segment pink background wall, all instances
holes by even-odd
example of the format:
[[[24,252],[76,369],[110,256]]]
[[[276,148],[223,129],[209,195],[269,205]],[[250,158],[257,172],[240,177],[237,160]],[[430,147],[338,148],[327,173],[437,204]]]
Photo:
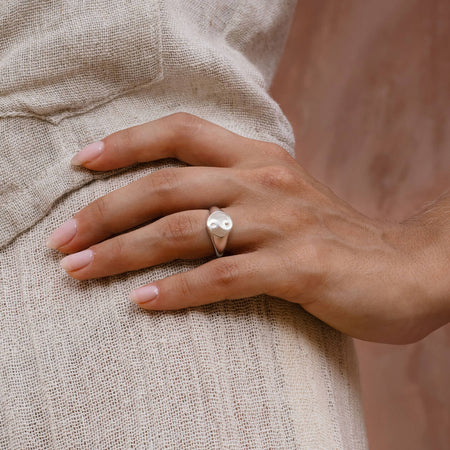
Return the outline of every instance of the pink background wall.
[[[297,159],[310,173],[333,189],[336,193],[369,216],[397,220],[403,219],[450,187],[450,2],[446,0],[341,0],[337,1],[299,0],[289,40],[271,91],[293,124],[297,141]],[[355,341],[359,359],[368,437],[371,450],[450,449],[450,324],[415,344],[398,346]]]

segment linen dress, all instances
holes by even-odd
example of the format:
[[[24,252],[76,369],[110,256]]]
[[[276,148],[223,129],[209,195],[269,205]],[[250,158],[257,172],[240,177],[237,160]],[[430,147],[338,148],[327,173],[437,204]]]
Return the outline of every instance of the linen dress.
[[[352,340],[310,315],[298,305],[263,296],[171,312],[146,312],[127,300],[130,291],[146,283],[195,266],[206,261],[178,261],[117,276],[81,282],[70,278],[58,265],[61,255],[43,246],[51,232],[89,202],[160,168],[181,164],[171,159],[101,174],[70,166],[70,158],[85,145],[123,129],[179,111],[192,113],[247,137],[277,143],[293,155],[295,143],[290,125],[277,104],[269,96],[268,89],[284,44],[295,4],[294,0],[80,0],[7,0],[0,4],[0,449],[99,448],[367,449],[361,404],[357,363]]]

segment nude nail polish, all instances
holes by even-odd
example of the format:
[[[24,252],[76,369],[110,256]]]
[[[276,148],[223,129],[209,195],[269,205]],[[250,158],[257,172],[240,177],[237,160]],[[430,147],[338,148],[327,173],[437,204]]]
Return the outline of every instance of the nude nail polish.
[[[104,144],[101,140],[90,144],[85,147],[76,154],[71,160],[71,164],[75,166],[79,166],[88,162],[90,162],[97,158],[102,152],[104,148]]]
[[[77,225],[75,219],[70,219],[64,223],[51,234],[47,240],[45,245],[51,249],[57,249],[62,246],[68,243],[72,240],[75,235],[77,231]]]
[[[69,255],[64,258],[60,261],[60,264],[63,269],[67,271],[73,271],[81,269],[87,266],[91,262],[93,258],[93,251],[88,249],[80,252]]]
[[[144,286],[135,290],[130,293],[130,300],[135,303],[140,304],[148,302],[155,299],[158,295],[159,292],[157,287],[154,285],[147,285],[149,286]]]

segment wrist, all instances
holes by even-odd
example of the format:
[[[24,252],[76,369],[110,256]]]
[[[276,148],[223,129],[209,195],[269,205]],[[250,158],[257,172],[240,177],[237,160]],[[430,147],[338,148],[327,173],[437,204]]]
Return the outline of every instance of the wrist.
[[[450,319],[450,245],[449,236],[441,227],[423,222],[414,226],[418,227],[415,233],[420,243],[416,252],[416,263],[418,275],[422,272],[425,286],[430,295],[430,300],[435,306],[435,314],[441,314],[448,322]]]
[[[445,223],[440,220],[430,220],[429,210],[427,210],[400,224],[407,254],[409,260],[408,267],[417,289],[417,304],[420,316],[431,325],[430,332],[450,322],[450,234]]]
[[[398,334],[396,343],[410,343],[418,341],[450,321],[450,290],[448,272],[449,263],[445,261],[448,256],[443,249],[443,244],[440,238],[432,228],[414,219],[413,223],[408,221],[400,224],[391,224],[384,227],[384,232],[385,239],[394,250],[395,256],[390,269],[392,273],[391,280],[395,280],[388,292],[392,292],[390,319],[394,323],[395,314],[401,311],[402,331],[396,330]]]

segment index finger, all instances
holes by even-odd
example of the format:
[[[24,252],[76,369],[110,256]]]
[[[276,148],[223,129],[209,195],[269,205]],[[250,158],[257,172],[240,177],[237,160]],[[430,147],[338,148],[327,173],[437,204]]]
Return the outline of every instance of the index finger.
[[[119,131],[106,137],[101,141],[88,145],[72,158],[72,165],[81,165],[91,170],[102,171],[125,167],[137,163],[153,161],[164,158],[175,158],[188,164],[221,167],[232,167],[237,165],[255,152],[257,144],[262,142],[240,136],[219,126],[193,115],[185,113],[176,113],[160,119]]]

